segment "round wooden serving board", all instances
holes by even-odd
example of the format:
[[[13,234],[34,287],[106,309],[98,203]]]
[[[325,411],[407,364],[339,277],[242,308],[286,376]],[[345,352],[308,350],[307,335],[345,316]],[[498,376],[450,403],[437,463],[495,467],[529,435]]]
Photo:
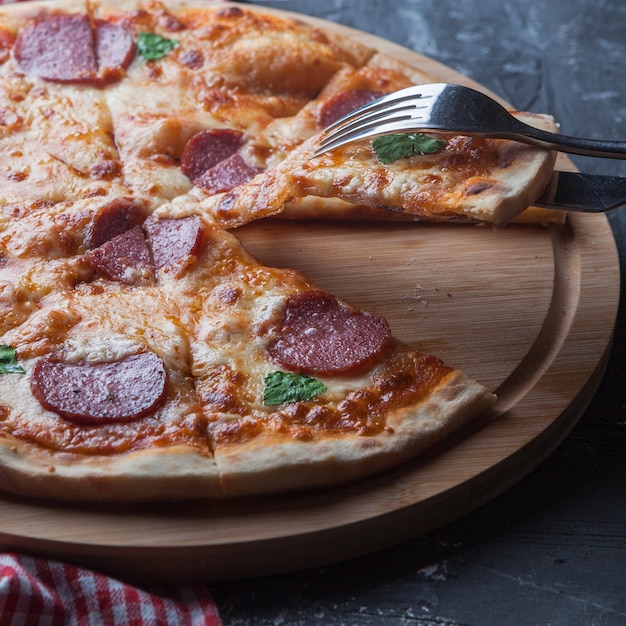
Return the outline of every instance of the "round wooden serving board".
[[[497,418],[455,438],[440,449],[386,473],[341,488],[269,498],[222,502],[193,502],[132,506],[78,506],[30,501],[11,496],[0,498],[0,546],[73,562],[130,580],[176,582],[224,580],[316,566],[380,549],[431,530],[466,513],[503,491],[539,464],[571,430],[591,398],[602,374],[616,316],[620,284],[617,251],[606,217],[572,214],[563,226],[544,227],[515,225],[499,229],[455,224],[298,223],[276,220],[254,224],[237,232],[251,253],[268,265],[294,268],[350,303],[386,316],[396,336],[422,351],[432,353],[494,390],[499,397]],[[298,16],[324,28],[355,38],[444,81],[472,84],[468,79],[429,59],[379,38],[315,19]]]

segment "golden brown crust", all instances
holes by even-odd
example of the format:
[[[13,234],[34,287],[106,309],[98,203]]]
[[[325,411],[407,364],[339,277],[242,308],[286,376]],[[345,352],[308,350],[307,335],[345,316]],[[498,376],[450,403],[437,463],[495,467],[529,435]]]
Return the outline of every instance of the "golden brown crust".
[[[262,435],[240,444],[216,450],[215,457],[220,473],[220,489],[225,496],[238,496],[341,484],[378,472],[405,461],[432,447],[467,424],[493,405],[495,397],[478,384],[457,371],[452,371],[434,388],[423,401],[391,412],[387,415],[385,428],[379,433],[371,436],[330,434],[311,440],[298,441],[271,434]]]
[[[20,440],[0,436],[0,484],[4,490],[22,496],[67,501],[113,502],[175,500],[216,497],[220,495],[218,471],[212,458],[199,452],[196,448],[183,446],[147,449],[121,455],[100,455],[88,456],[77,454],[53,452]]]
[[[383,470],[412,458],[435,445],[470,422],[493,405],[495,397],[459,372],[451,372],[420,406],[412,406],[389,414],[387,428],[374,436],[330,434],[312,441],[281,437],[276,434],[268,433],[217,450],[213,459],[194,447],[179,446],[141,450],[121,455],[83,455],[54,451],[6,437],[0,437],[0,483],[5,490],[28,497],[73,501],[117,502],[236,497],[343,484]]]

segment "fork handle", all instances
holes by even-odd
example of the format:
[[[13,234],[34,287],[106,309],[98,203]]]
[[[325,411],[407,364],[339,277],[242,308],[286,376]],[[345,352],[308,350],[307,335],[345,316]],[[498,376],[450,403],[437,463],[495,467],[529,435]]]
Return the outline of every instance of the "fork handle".
[[[519,128],[519,133],[524,137],[508,137],[522,142],[526,138],[526,143],[544,148],[552,149],[562,152],[586,156],[619,159],[626,159],[626,141],[609,141],[580,138],[548,132],[538,129],[519,121],[515,120]]]

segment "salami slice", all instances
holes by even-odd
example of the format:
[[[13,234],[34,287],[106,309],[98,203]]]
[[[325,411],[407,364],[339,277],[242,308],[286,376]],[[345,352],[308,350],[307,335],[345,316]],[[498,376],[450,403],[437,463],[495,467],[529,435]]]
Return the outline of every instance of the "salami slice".
[[[287,299],[281,320],[275,329],[275,336],[268,345],[268,353],[275,362],[287,370],[312,374],[337,374],[350,372],[370,363],[382,353],[388,344],[391,336],[388,324],[384,318],[346,306],[331,295],[323,292],[306,292]]]
[[[98,69],[95,51],[94,35],[89,15],[55,15],[29,25],[21,31],[16,40],[15,49],[16,58],[21,68],[29,75],[59,82],[89,82],[96,78]]]
[[[181,159],[181,169],[191,182],[195,182],[202,174],[222,161],[236,153],[241,146],[243,137],[241,132],[229,129],[210,129],[198,133],[191,137],[185,146]]]
[[[110,280],[130,285],[154,280],[154,273],[151,255],[142,230],[138,225],[96,248],[88,253],[87,258],[94,269],[102,276]]]
[[[144,224],[144,228],[148,236],[154,263],[156,269],[170,268],[186,263],[200,251],[203,239],[203,226],[200,217],[192,215],[183,218],[175,219],[163,219],[149,218]]]
[[[100,82],[107,83],[121,78],[123,71],[128,68],[135,55],[135,44],[131,32],[122,25],[102,20],[95,20],[95,50]]]
[[[221,193],[229,191],[236,187],[245,183],[258,174],[259,170],[247,164],[239,153],[236,153],[216,165],[208,170],[194,182],[196,185],[208,193],[213,194]]]
[[[27,74],[55,82],[84,83],[100,86],[119,79],[134,57],[135,47],[131,33],[121,25],[97,19],[94,24],[87,14],[80,15],[54,15],[33,23],[22,30],[17,38],[15,46],[15,56],[22,70]]]
[[[69,363],[50,357],[44,357],[37,362],[32,370],[31,387],[34,395],[44,408],[54,412],[68,420],[81,425],[93,425],[136,420],[154,412],[165,399],[168,377],[164,362],[152,351],[129,356],[113,362],[91,363]]]
[[[99,209],[93,221],[89,235],[89,247],[93,249],[98,247],[117,236],[142,223],[145,217],[145,211],[144,207],[128,198],[117,198]]]
[[[320,127],[324,128],[335,122],[345,115],[362,106],[384,95],[384,92],[366,89],[354,90],[338,94],[329,100],[322,108],[319,114],[319,123]]]

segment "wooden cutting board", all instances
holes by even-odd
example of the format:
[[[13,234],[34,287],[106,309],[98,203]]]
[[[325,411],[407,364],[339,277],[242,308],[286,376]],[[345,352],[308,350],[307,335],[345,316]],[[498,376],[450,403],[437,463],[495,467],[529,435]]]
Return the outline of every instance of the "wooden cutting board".
[[[30,501],[11,496],[0,497],[0,548],[25,551],[87,566],[128,580],[173,582],[225,580],[316,566],[377,550],[426,532],[467,513],[507,488],[537,466],[571,430],[593,395],[602,374],[616,316],[620,286],[618,256],[606,217],[572,214],[563,227],[511,226],[499,229],[462,225],[319,223],[293,223],[277,220],[250,225],[237,233],[251,252],[265,264],[299,269],[320,285],[351,303],[387,317],[396,336],[424,352],[432,352],[497,392],[499,398],[497,419],[466,432],[430,454],[388,472],[342,488],[263,499],[132,506],[82,506]],[[443,81],[476,84],[439,63],[376,37],[311,18],[299,16],[323,28],[352,36]],[[558,166],[572,168],[568,161],[562,159]]]

